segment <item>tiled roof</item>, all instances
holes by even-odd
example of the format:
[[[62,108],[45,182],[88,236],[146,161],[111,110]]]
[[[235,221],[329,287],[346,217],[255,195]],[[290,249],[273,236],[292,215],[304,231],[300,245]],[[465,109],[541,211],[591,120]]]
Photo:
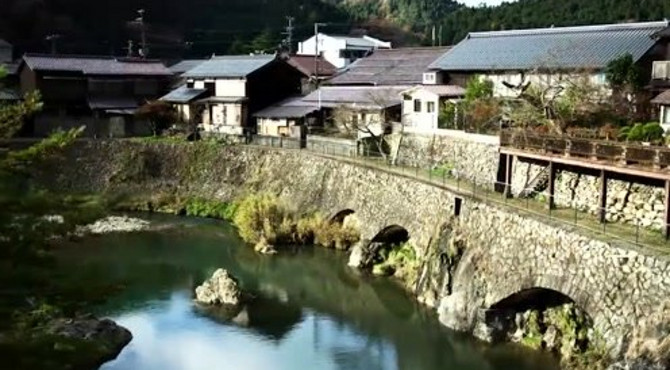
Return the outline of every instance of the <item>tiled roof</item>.
[[[302,55],[296,55],[290,57],[287,61],[290,65],[297,69],[306,76],[311,76],[315,75],[315,60],[314,56]],[[329,62],[321,57],[319,57],[319,65],[318,63],[319,71],[318,70],[319,76],[331,76],[337,72],[337,68]]]
[[[483,71],[506,70],[525,70],[539,68],[577,69],[582,68],[594,68],[599,69],[605,67],[609,61],[628,53],[637,61],[656,44],[652,36],[668,26],[668,22],[659,22],[637,23],[537,29],[470,33],[467,37],[432,65],[431,68],[448,71]]]
[[[184,60],[177,63],[169,67],[168,67],[171,72],[176,75],[182,74],[194,68],[202,63],[206,61],[206,59],[194,59],[190,60]]]
[[[229,77],[238,78],[245,77],[259,69],[267,65],[276,59],[274,55],[239,55],[235,56],[224,56],[214,57],[200,64],[194,68],[184,73],[184,77],[197,78],[204,78]]]
[[[410,85],[423,83],[423,72],[427,70],[430,64],[434,62],[450,49],[446,47],[438,48],[425,47],[423,48],[405,48],[382,50],[377,50],[370,56],[359,59],[348,67],[344,72],[330,80],[328,84],[341,85]]]
[[[167,76],[172,74],[160,61],[118,58],[110,57],[66,56],[68,55],[48,55],[26,54],[23,59],[27,66],[33,70],[39,71],[68,72],[80,73],[86,75],[116,75]]]
[[[136,100],[132,98],[124,97],[88,97],[88,103],[89,107],[94,110],[97,109],[103,110],[112,109],[133,108],[137,108],[138,104]]]
[[[465,95],[465,89],[459,86],[453,85],[420,85],[422,86],[417,86],[409,90],[419,90],[419,89],[428,91],[437,95],[441,97],[457,97]]]
[[[160,98],[160,100],[173,103],[188,103],[200,97],[205,94],[209,90],[205,89],[201,89],[189,88],[186,86],[181,86],[164,96]]]
[[[657,104],[670,105],[670,90],[666,90],[651,100],[652,104]]]
[[[21,99],[18,93],[12,89],[0,88],[0,101],[12,101],[19,100]]]
[[[390,107],[401,103],[400,93],[411,87],[409,86],[323,86],[318,90],[311,93],[302,99],[306,102],[318,103],[320,101],[322,106],[331,108],[344,105],[364,109],[377,109]]]
[[[298,97],[294,97],[285,100],[279,103],[266,108],[254,114],[253,117],[268,118],[296,118],[303,117],[319,110],[318,105],[312,102],[307,102]]]

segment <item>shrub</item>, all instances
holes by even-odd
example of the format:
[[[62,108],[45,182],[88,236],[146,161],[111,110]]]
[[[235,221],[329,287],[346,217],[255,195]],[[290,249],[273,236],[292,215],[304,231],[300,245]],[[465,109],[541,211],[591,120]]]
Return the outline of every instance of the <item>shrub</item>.
[[[187,215],[190,216],[212,218],[226,220],[231,220],[234,215],[236,207],[234,204],[223,202],[208,200],[201,198],[195,198],[188,200],[184,208]]]
[[[637,123],[632,126],[627,126],[622,128],[619,135],[620,139],[638,142],[652,142],[657,143],[663,140],[664,134],[665,134],[663,128],[657,122],[650,122],[645,124],[641,123]]]
[[[267,193],[259,194],[250,195],[242,199],[238,206],[233,218],[234,224],[238,227],[240,236],[248,243],[258,243],[263,235],[269,243],[277,243],[277,232],[288,217],[289,213],[276,196]]]
[[[248,196],[240,201],[235,212],[233,219],[234,224],[238,227],[240,236],[248,243],[258,243],[263,236],[268,243],[283,245],[317,245],[329,248],[347,249],[359,240],[359,233],[357,229],[351,226],[344,226],[338,223],[331,222],[318,213],[312,213],[301,215],[290,209],[275,196],[270,194],[259,194]]]

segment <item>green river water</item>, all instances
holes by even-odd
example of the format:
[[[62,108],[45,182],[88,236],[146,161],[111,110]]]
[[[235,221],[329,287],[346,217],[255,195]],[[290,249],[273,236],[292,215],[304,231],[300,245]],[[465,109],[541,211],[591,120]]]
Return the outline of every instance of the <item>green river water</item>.
[[[105,291],[105,300],[89,307],[96,314],[111,318],[129,329],[135,337],[118,358],[103,365],[101,369],[194,370],[219,369],[259,370],[264,369],[309,370],[315,369],[380,370],[546,370],[558,369],[555,360],[548,356],[513,346],[487,346],[467,336],[449,331],[440,325],[435,314],[417,304],[393,281],[365,276],[347,267],[345,254],[321,249],[304,249],[288,254],[268,257],[255,254],[251,248],[244,245],[230,225],[220,222],[179,218],[157,217],[152,222],[172,224],[174,228],[158,231],[90,237],[63,246],[58,250],[59,278]],[[219,319],[205,312],[192,302],[193,289],[220,267],[227,269],[239,279],[243,289],[257,296],[236,323]]]

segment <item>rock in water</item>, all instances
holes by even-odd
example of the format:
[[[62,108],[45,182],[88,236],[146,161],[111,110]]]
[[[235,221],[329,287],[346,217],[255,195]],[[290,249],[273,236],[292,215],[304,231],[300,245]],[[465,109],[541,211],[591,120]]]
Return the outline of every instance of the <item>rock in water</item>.
[[[91,348],[95,348],[95,353],[86,353],[84,357],[90,360],[92,367],[97,367],[105,362],[116,358],[121,351],[132,339],[132,334],[125,328],[108,319],[98,319],[91,316],[71,319],[62,318],[56,319],[47,324],[45,330],[49,334],[94,344]]]
[[[206,304],[239,305],[241,302],[241,290],[240,292],[238,281],[224,269],[219,269],[214,272],[211,278],[207,280],[200,286],[196,288],[195,292],[197,301]]]
[[[269,255],[277,254],[277,251],[275,247],[269,243],[265,237],[263,236],[256,245],[255,244],[254,250],[259,253]]]
[[[102,234],[116,232],[131,232],[142,231],[148,229],[150,225],[148,221],[140,219],[123,216],[111,216],[106,218],[99,220],[92,224],[81,227],[78,231],[81,233]]]

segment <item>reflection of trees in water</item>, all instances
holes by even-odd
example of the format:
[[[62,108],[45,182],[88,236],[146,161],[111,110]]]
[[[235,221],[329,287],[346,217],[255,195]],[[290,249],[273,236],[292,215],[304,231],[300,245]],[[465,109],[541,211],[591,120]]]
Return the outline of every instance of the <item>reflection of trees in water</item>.
[[[269,340],[280,342],[302,321],[303,317],[301,308],[295,305],[283,303],[275,299],[262,297],[258,297],[248,303],[239,307],[215,307],[196,306],[196,309],[201,312],[206,316],[226,325],[236,325],[240,327],[245,327]]]
[[[361,347],[351,348],[338,344],[324,349],[331,351],[339,369],[388,369],[390,352],[398,369],[418,370],[443,368],[453,370],[522,369],[515,355],[507,362],[500,353],[490,352],[491,361],[485,358],[487,350],[475,346],[470,338],[457,335],[442,329],[432,313],[416,306],[399,287],[388,281],[371,278],[346,267],[343,255],[320,249],[308,249],[305,253],[269,257],[257,255],[226,229],[195,227],[176,232],[144,233],[135,235],[105,236],[75,245],[66,273],[74,270],[71,283],[86,284],[122,284],[126,287],[110,301],[106,312],[117,312],[150,304],[150,300],[165,299],[177,289],[191,289],[198,285],[218,267],[226,268],[240,280],[242,288],[258,296],[258,301],[247,308],[249,330],[274,341],[282,341],[303,319],[303,307],[317,312],[342,333],[356,333],[356,344],[365,341]],[[326,346],[331,336],[315,323],[314,346]],[[499,362],[506,366],[493,366]],[[538,368],[530,365],[526,369]]]

